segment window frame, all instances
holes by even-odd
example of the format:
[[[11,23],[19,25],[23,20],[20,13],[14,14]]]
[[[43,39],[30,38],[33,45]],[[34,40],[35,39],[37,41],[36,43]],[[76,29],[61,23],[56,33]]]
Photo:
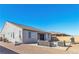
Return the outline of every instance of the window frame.
[[[21,31],[19,31],[19,37],[21,40]]]
[[[29,31],[28,34],[28,38],[31,38],[31,31]]]
[[[13,35],[13,40],[15,38],[14,31],[12,37]]]

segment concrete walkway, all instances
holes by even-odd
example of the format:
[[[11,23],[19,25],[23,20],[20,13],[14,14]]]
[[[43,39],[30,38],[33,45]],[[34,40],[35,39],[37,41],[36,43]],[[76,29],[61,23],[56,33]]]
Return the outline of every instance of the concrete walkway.
[[[59,49],[48,47],[42,47],[28,44],[23,44],[16,46],[14,44],[10,43],[0,42],[0,45],[11,50],[21,54],[65,54],[65,51],[63,49]]]

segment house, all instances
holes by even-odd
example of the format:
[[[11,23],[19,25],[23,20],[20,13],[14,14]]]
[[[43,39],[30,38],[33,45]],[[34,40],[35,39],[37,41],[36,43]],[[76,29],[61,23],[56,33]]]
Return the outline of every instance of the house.
[[[47,32],[45,32],[41,30],[37,29],[33,27],[21,25],[22,24],[18,24],[11,22],[7,21],[6,23],[5,21],[5,24],[1,32],[1,36],[4,38],[5,38],[9,41],[15,43],[13,44],[18,43],[35,43],[39,40],[51,40],[51,34]]]

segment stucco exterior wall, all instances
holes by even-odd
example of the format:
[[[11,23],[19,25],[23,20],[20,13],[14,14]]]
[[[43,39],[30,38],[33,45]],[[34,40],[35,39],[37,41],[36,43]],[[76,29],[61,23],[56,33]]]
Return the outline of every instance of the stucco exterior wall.
[[[1,34],[0,32],[0,36],[1,38]]]
[[[4,27],[2,31],[2,35],[5,35],[5,38],[14,43],[17,42],[22,43],[22,29],[8,22],[7,21],[5,25],[4,26]],[[19,38],[19,31],[21,32],[20,36],[21,34],[21,38]],[[14,34],[14,39],[13,36],[13,32]]]
[[[30,31],[24,30],[23,31],[23,43],[36,43],[38,39],[37,38],[37,32]],[[31,38],[29,38],[29,32],[31,32]]]
[[[51,40],[51,34],[46,33],[45,36],[45,40]]]

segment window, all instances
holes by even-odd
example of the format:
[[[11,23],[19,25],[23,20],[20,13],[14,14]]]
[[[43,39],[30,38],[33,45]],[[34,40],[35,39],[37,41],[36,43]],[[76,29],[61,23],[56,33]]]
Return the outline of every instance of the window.
[[[19,31],[19,37],[21,40],[21,31]]]
[[[31,38],[31,32],[28,32],[28,37]]]
[[[14,38],[14,31],[13,33],[13,40]]]
[[[48,34],[48,38],[50,38],[50,34]]]
[[[5,34],[3,34],[3,37],[5,37]]]
[[[11,36],[12,38],[12,34],[11,32]]]

